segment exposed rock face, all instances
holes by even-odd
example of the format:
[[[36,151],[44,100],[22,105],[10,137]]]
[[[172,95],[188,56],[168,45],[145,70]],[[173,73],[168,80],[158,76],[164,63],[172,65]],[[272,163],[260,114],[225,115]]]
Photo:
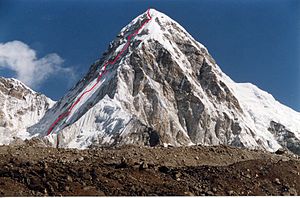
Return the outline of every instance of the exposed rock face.
[[[203,105],[208,101],[213,105],[218,105],[222,106],[228,110],[232,108],[238,112],[242,111],[237,100],[223,82],[219,82],[211,64],[209,61],[213,61],[209,54],[195,42],[187,47],[182,42],[186,35],[178,38],[173,38],[176,34],[167,36],[174,47],[175,54],[179,57],[185,57],[186,59],[180,63],[174,59],[173,55],[166,49],[164,45],[153,39],[147,41],[142,43],[142,50],[134,50],[129,57],[129,65],[133,66],[130,69],[124,68],[120,71],[122,76],[128,76],[132,77],[122,80],[127,81],[132,89],[129,94],[133,95],[133,102],[135,109],[135,115],[139,114],[139,118],[143,117],[143,123],[147,123],[158,131],[162,132],[160,135],[162,143],[177,144],[182,145],[191,143],[212,144],[219,144],[217,133],[220,137],[227,137],[222,134],[226,131],[229,134],[237,134],[238,123],[236,123],[237,127],[231,127],[230,119],[222,119],[223,123],[228,126],[225,131],[220,131],[220,127],[215,127],[215,131],[211,131],[211,126],[215,125],[208,105]],[[223,138],[223,143],[230,144],[232,136],[228,135],[227,138]],[[183,62],[190,68],[187,71],[179,65]],[[219,118],[223,118],[228,115],[217,112]],[[178,29],[176,25],[172,24],[169,29]],[[131,74],[132,69],[135,75]]]
[[[129,46],[122,56],[114,65],[110,65],[107,72],[93,91],[85,95],[68,117],[57,123],[51,135],[47,137],[55,145],[57,132],[60,137],[60,146],[67,147],[85,148],[97,144],[113,145],[132,144],[154,146],[158,144],[164,144],[176,146],[198,144],[211,145],[222,144],[243,147],[258,148],[276,151],[280,146],[273,134],[268,129],[270,120],[274,118],[281,120],[282,115],[274,111],[280,109],[295,117],[300,122],[300,114],[280,104],[271,96],[252,85],[235,83],[222,72],[205,47],[196,41],[177,23],[163,14],[151,9],[152,20],[141,29],[138,35],[133,38]],[[114,59],[125,44],[127,36],[136,30],[146,19],[146,12],[122,29],[119,35],[111,44],[100,60],[93,64],[85,77],[81,80],[58,102],[46,114],[40,122],[34,126],[29,128],[29,132],[33,134],[38,133],[45,134],[57,117],[66,111],[67,107],[86,90],[92,87],[105,62]],[[299,124],[289,124],[295,134],[299,134],[300,130]],[[254,108],[264,109],[253,113]],[[280,123],[290,123],[287,119]]]
[[[6,144],[11,142],[15,136],[16,137],[25,138],[29,136],[26,132],[26,128],[36,123],[42,117],[43,117],[46,111],[53,106],[54,102],[45,96],[41,94],[35,92],[16,79],[6,78],[0,77],[0,144]]]
[[[278,142],[282,147],[286,148],[296,154],[300,155],[300,140],[296,137],[294,132],[292,132],[289,130],[283,125],[279,123],[272,121],[270,123],[269,131],[274,134]]]

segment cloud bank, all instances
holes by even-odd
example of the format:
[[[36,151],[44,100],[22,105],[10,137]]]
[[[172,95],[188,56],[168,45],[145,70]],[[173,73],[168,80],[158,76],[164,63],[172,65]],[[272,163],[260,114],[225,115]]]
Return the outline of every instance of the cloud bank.
[[[52,75],[61,74],[68,74],[72,78],[74,77],[74,73],[71,68],[67,68],[62,66],[64,61],[60,56],[55,53],[49,54],[39,59],[37,58],[36,51],[32,49],[26,44],[20,41],[10,41],[12,42],[0,43],[0,69],[3,68],[11,70],[16,74],[16,78],[23,82],[27,85],[32,88],[36,88],[40,86],[44,81]]]

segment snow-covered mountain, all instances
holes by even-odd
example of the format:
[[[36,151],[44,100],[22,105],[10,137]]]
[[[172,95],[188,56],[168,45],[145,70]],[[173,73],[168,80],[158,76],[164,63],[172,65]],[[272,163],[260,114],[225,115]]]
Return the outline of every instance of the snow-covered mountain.
[[[15,79],[11,78],[6,78],[0,77],[0,144],[7,144],[13,141],[13,137],[18,137],[24,139],[30,137],[28,132],[26,132],[26,128],[31,126],[39,121],[44,115],[47,110],[53,106],[54,102],[50,99],[43,95],[32,90],[25,85],[21,82]]]
[[[51,132],[47,137],[55,146],[58,133],[60,146],[65,147],[86,148],[92,145],[113,145],[130,144],[147,145],[168,144],[176,146],[198,144],[211,145],[222,144],[242,147],[257,148],[273,151],[283,146],[296,153],[300,153],[300,113],[293,110],[279,103],[268,93],[249,83],[236,83],[224,74],[203,45],[198,42],[179,24],[167,16],[151,8],[148,17],[147,12],[140,15],[125,27],[121,31],[100,60],[96,61],[90,68],[86,75],[60,100],[52,107],[38,123],[27,130],[32,134],[38,133],[42,136]],[[113,64],[105,65],[113,60],[117,61]]]

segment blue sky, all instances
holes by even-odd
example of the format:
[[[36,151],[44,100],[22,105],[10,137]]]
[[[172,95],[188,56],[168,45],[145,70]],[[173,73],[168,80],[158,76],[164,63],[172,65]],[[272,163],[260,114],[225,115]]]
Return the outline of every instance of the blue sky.
[[[272,94],[276,99],[300,112],[300,1],[296,0],[164,0],[157,1],[129,0],[91,0],[87,1],[71,0],[9,0],[0,0],[0,51],[11,50],[12,62],[17,64],[9,67],[7,61],[0,60],[0,76],[10,77],[17,76],[35,89],[56,100],[63,96],[66,91],[73,86],[80,77],[85,74],[92,63],[98,59],[123,26],[127,24],[134,18],[151,7],[163,12],[181,24],[197,40],[206,46],[223,71],[237,82],[250,82]],[[39,70],[33,70],[40,65],[44,66]]]

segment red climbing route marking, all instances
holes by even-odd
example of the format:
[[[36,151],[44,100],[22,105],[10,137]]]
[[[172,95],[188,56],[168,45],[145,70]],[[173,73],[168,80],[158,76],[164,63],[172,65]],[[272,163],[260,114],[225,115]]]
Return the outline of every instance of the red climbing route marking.
[[[56,124],[71,113],[72,109],[79,103],[83,96],[94,89],[100,81],[102,77],[107,71],[106,69],[108,65],[113,65],[119,58],[129,46],[131,41],[132,37],[136,36],[139,32],[152,18],[150,15],[150,7],[147,11],[147,19],[135,32],[131,34],[127,37],[127,41],[125,45],[124,45],[122,49],[112,61],[108,61],[103,65],[103,69],[97,78],[97,80],[95,84],[89,89],[82,93],[78,99],[63,113],[52,123],[47,132],[47,135],[49,135],[52,131]]]

